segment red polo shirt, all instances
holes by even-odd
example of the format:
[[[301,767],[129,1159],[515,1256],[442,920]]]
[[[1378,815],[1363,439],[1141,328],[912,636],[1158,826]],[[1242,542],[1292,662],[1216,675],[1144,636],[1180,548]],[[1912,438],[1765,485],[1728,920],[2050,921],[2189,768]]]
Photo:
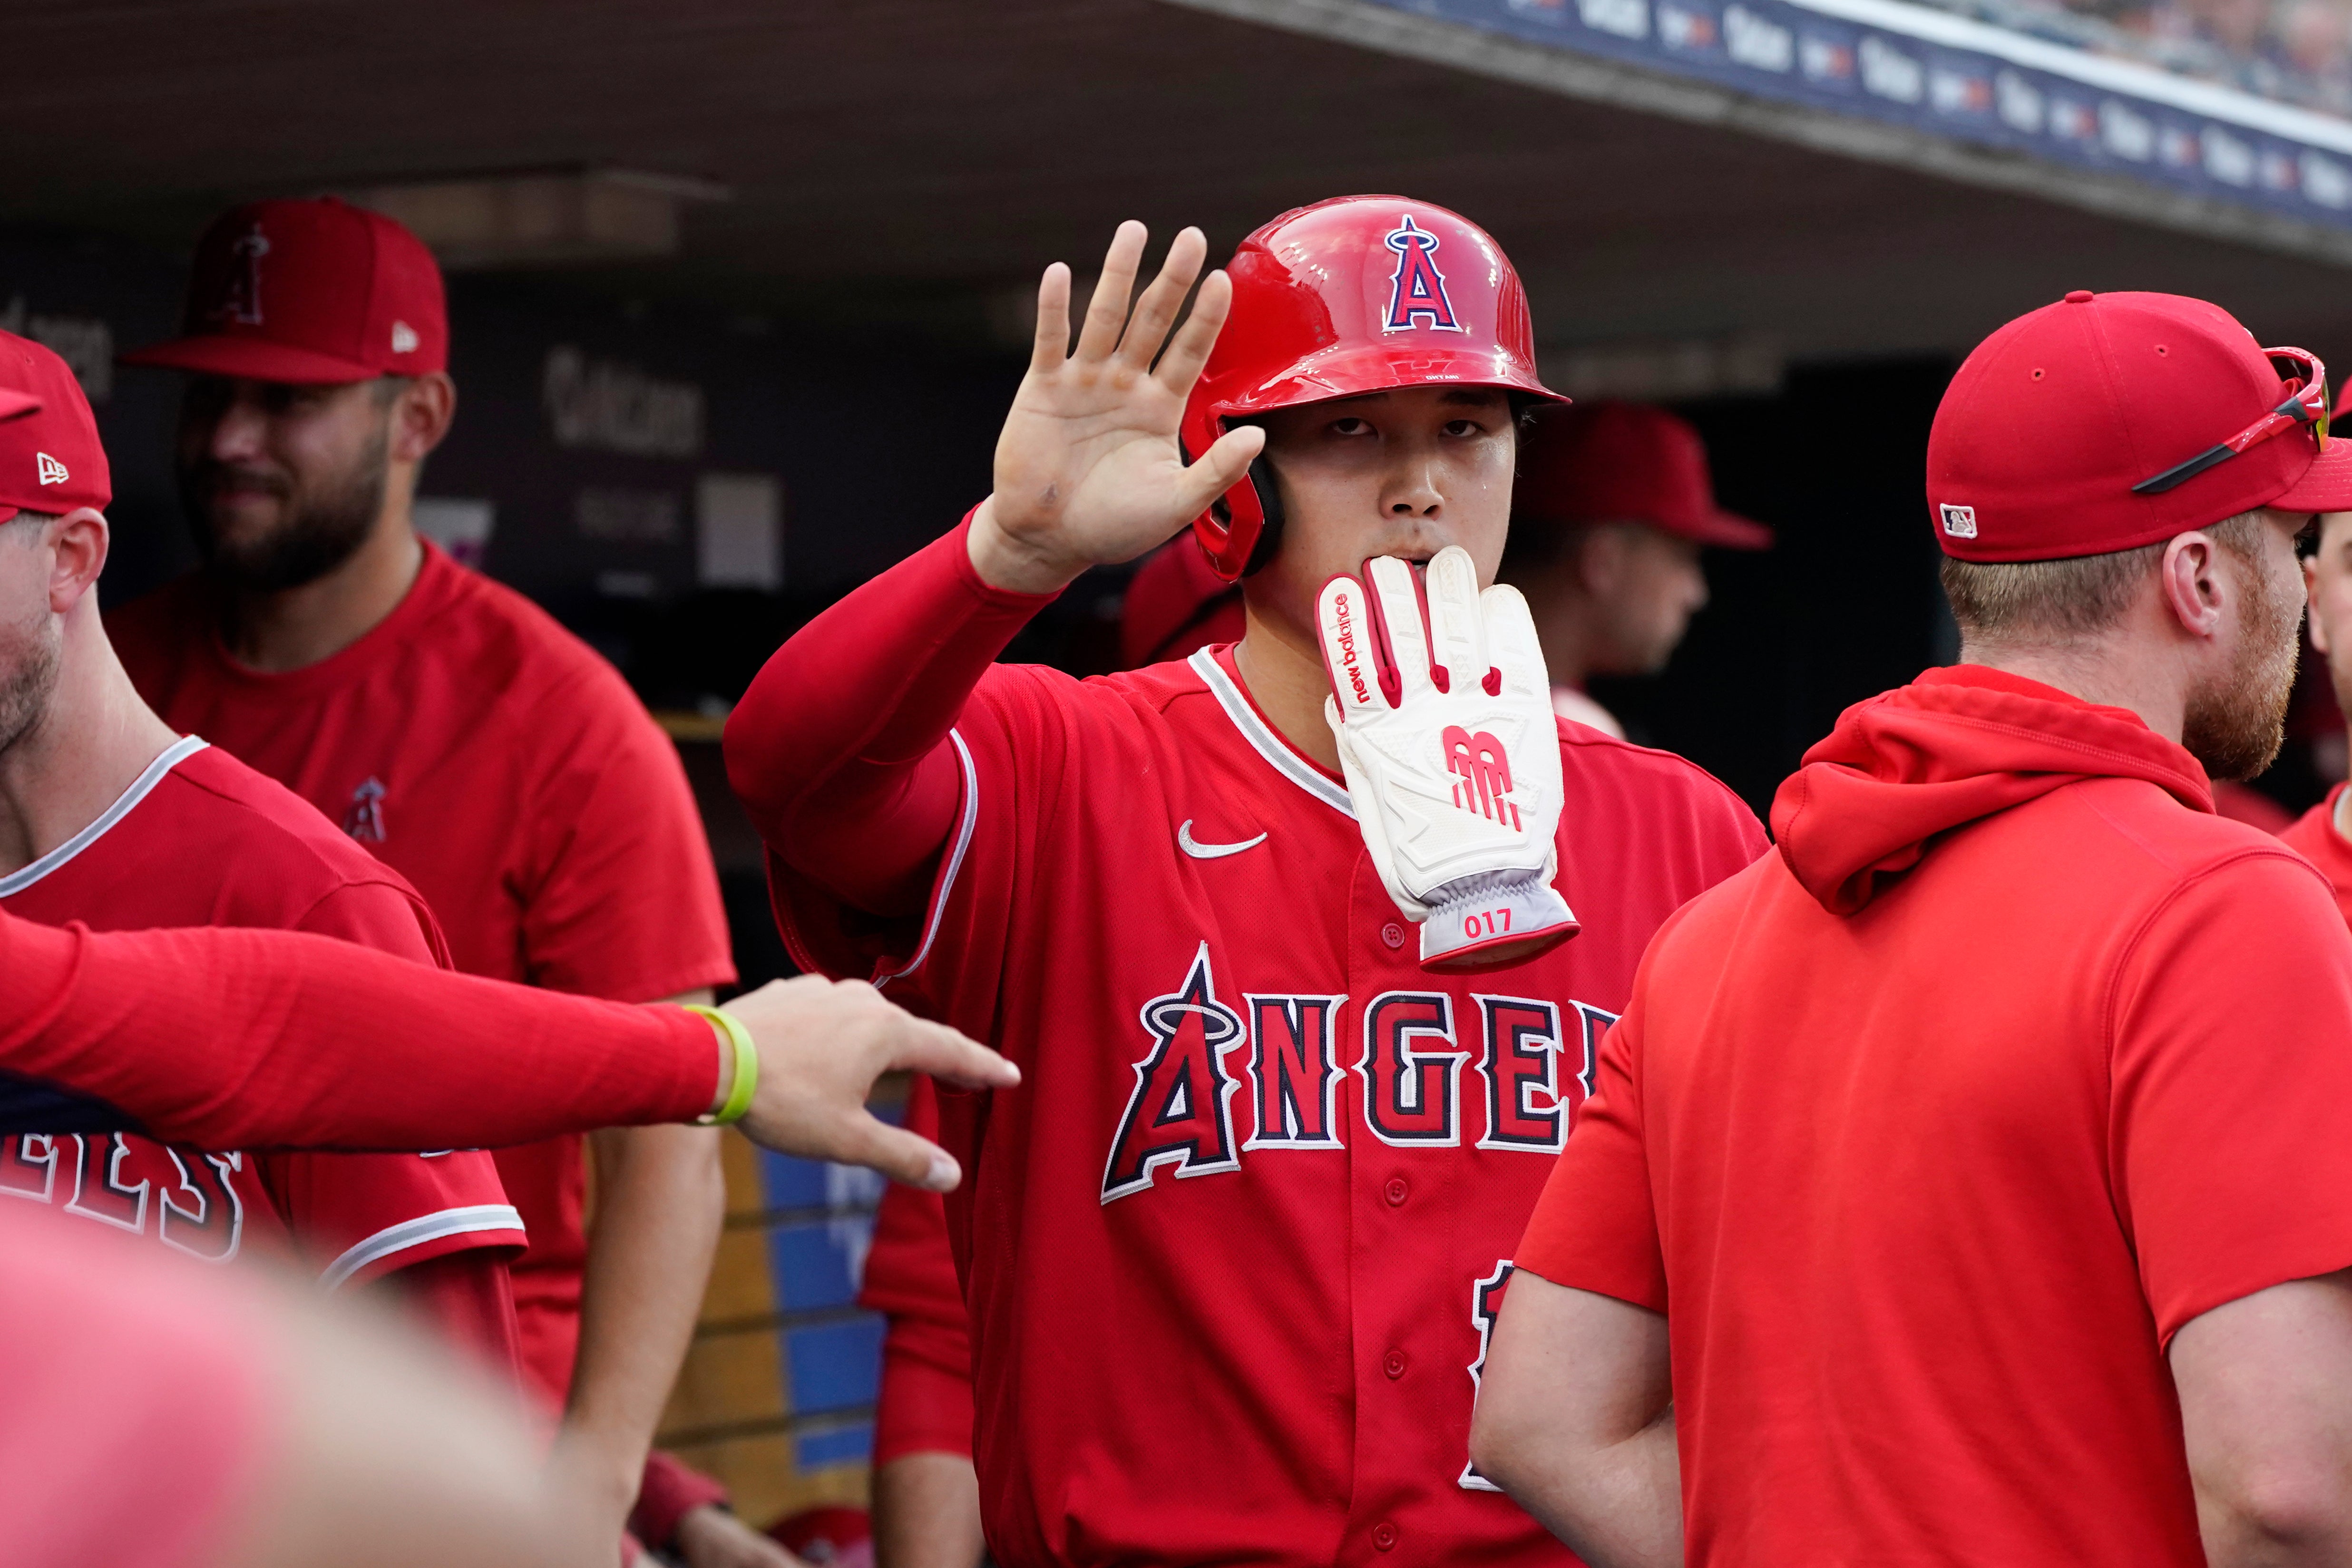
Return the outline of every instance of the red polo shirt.
[[[1853,708],[1781,790],[1773,816],[1780,850],[1682,908],[1658,935],[1600,1060],[1598,1082],[1516,1255],[1536,1275],[1665,1312],[1669,1324],[1690,1563],[1931,1562],[2148,1565],[2204,1563],[2165,1344],[2184,1322],[2257,1290],[2352,1265],[2352,939],[2312,867],[2259,831],[2214,817],[2202,769],[2133,716],[1981,667],[1958,666]]]

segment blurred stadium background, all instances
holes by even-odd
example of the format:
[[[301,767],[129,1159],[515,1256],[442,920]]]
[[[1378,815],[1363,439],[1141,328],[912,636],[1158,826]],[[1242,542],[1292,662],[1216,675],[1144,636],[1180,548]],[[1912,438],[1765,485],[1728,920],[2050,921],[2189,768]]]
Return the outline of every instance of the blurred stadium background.
[[[1035,273],[1054,258],[1087,267],[1119,218],[1203,225],[1218,253],[1286,206],[1344,192],[1401,190],[1461,209],[1497,235],[1528,279],[1547,377],[1564,391],[1671,402],[1707,435],[1724,501],[1780,530],[1776,551],[1712,561],[1716,600],[1664,676],[1601,694],[1642,737],[1694,756],[1758,804],[1843,706],[1949,654],[1919,492],[1927,421],[1958,357],[2001,319],[2076,287],[2171,289],[2220,300],[2260,337],[2352,361],[2352,0],[1027,0],[765,4],[746,0],[420,0],[391,9],[338,0],[132,0],[71,6],[0,5],[16,59],[0,190],[0,321],[64,352],[98,405],[117,472],[110,602],[153,588],[193,560],[169,479],[173,378],[114,369],[111,354],[173,328],[187,246],[214,210],[247,196],[339,192],[401,216],[436,247],[451,275],[457,426],[428,470],[421,522],[474,565],[532,594],[614,659],[679,741],[707,812],[747,978],[782,973],[755,841],[724,789],[717,727],[768,648],[845,589],[946,528],[986,489],[995,423],[1019,372]],[[762,1156],[733,1141],[730,1225],[666,1440],[730,1482],[754,1521],[815,1500],[862,1499],[879,1328],[852,1301],[877,1191],[849,1173]],[[1085,671],[1111,660],[1122,573],[1101,572],[1067,596],[1014,652]],[[2331,703],[2313,704],[2265,789],[2299,806],[2344,765]]]

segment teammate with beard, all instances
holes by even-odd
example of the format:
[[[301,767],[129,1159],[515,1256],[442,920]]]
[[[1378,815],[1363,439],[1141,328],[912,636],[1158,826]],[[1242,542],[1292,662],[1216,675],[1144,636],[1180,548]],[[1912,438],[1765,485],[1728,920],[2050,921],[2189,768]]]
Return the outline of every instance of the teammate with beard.
[[[1472,1443],[1478,1464],[1593,1564],[1984,1562],[2231,1568],[2352,1561],[2352,941],[2310,864],[2259,831],[2213,815],[2210,781],[2258,772],[2280,746],[2302,594],[2293,543],[2312,513],[2352,507],[2352,450],[2326,444],[2325,370],[2300,350],[2265,350],[2218,307],[2166,294],[2075,294],[2005,326],[1968,357],[1940,403],[1927,449],[1927,497],[1964,661],[1850,709],[1777,796],[1778,853],[1677,911],[1649,948],[1628,1009],[1604,1043],[1593,1096],[1531,1219],[1487,1365]]]
[[[625,1001],[703,1001],[734,976],[709,852],[676,752],[610,666],[521,596],[460,568],[415,532],[411,513],[420,470],[456,414],[442,277],[424,245],[391,219],[328,200],[261,202],[226,213],[200,240],[181,339],[126,358],[189,373],[178,432],[177,476],[204,570],[109,618],[126,667],[156,711],[289,787],[416,885],[442,924],[458,968]],[[595,1134],[598,1203],[593,1246],[583,1231],[586,1171],[578,1137],[498,1151],[499,1170],[530,1236],[513,1279],[525,1371],[563,1418],[566,1441],[599,1458],[614,1534],[644,1485],[650,1440],[691,1332],[724,1206],[715,1135],[703,1129],[656,1126]],[[674,1461],[656,1461],[652,1490],[678,1500],[656,1525],[666,1539],[685,1506],[714,1500],[715,1484],[681,1488]]]

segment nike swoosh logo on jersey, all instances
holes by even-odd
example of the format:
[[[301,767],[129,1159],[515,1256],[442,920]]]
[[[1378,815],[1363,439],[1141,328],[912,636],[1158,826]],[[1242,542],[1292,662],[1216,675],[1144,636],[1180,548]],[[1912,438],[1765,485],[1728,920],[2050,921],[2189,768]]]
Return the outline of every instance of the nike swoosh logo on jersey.
[[[1192,820],[1187,819],[1180,827],[1177,836],[1178,846],[1186,855],[1203,860],[1221,858],[1246,851],[1265,841],[1269,835],[1265,831],[1246,841],[1223,843],[1202,843],[1192,836]]]

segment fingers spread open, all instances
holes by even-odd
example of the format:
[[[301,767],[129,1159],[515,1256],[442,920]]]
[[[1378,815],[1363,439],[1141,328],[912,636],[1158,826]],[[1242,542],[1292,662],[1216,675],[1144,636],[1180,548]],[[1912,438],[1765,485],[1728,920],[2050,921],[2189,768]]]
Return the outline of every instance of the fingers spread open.
[[[1507,584],[1498,584],[1486,590],[1478,599],[1488,659],[1502,673],[1504,688],[1522,695],[1549,695],[1549,680],[1540,644],[1528,607],[1518,590]]]
[[[1366,591],[1358,579],[1343,574],[1329,579],[1318,597],[1318,623],[1323,660],[1340,724],[1353,716],[1386,708],[1371,652],[1372,640]]]
[[[1148,237],[1144,225],[1130,219],[1118,225],[1089,302],[1074,357],[1081,361],[1098,362],[1109,358],[1120,340],[1136,277]]]
[[[1196,295],[1191,310],[1152,372],[1162,384],[1180,396],[1188,396],[1207,360],[1228,313],[1232,296],[1231,277],[1221,268],[1209,274]]]
[[[1071,274],[1067,265],[1055,261],[1046,268],[1039,287],[1037,318],[1031,370],[1047,373],[1059,368],[1069,353],[1069,310]]]
[[[997,1052],[945,1026],[903,1015],[896,1038],[891,1041],[887,1062],[891,1069],[919,1071],[969,1089],[1009,1088],[1020,1082],[1020,1069]]]
[[[1433,664],[1448,672],[1448,690],[1461,690],[1484,679],[1489,666],[1483,625],[1475,565],[1469,554],[1456,545],[1441,550],[1427,565],[1425,584]]]
[[[1381,644],[1376,648],[1384,688],[1389,689],[1393,705],[1401,706],[1409,698],[1433,691],[1421,591],[1409,563],[1393,557],[1377,557],[1366,564],[1371,594],[1371,607]]]
[[[1161,270],[1141,297],[1129,320],[1118,351],[1119,360],[1139,372],[1148,370],[1160,350],[1185,296],[1198,276],[1206,250],[1205,238],[1197,227],[1182,229],[1170,247]]]

